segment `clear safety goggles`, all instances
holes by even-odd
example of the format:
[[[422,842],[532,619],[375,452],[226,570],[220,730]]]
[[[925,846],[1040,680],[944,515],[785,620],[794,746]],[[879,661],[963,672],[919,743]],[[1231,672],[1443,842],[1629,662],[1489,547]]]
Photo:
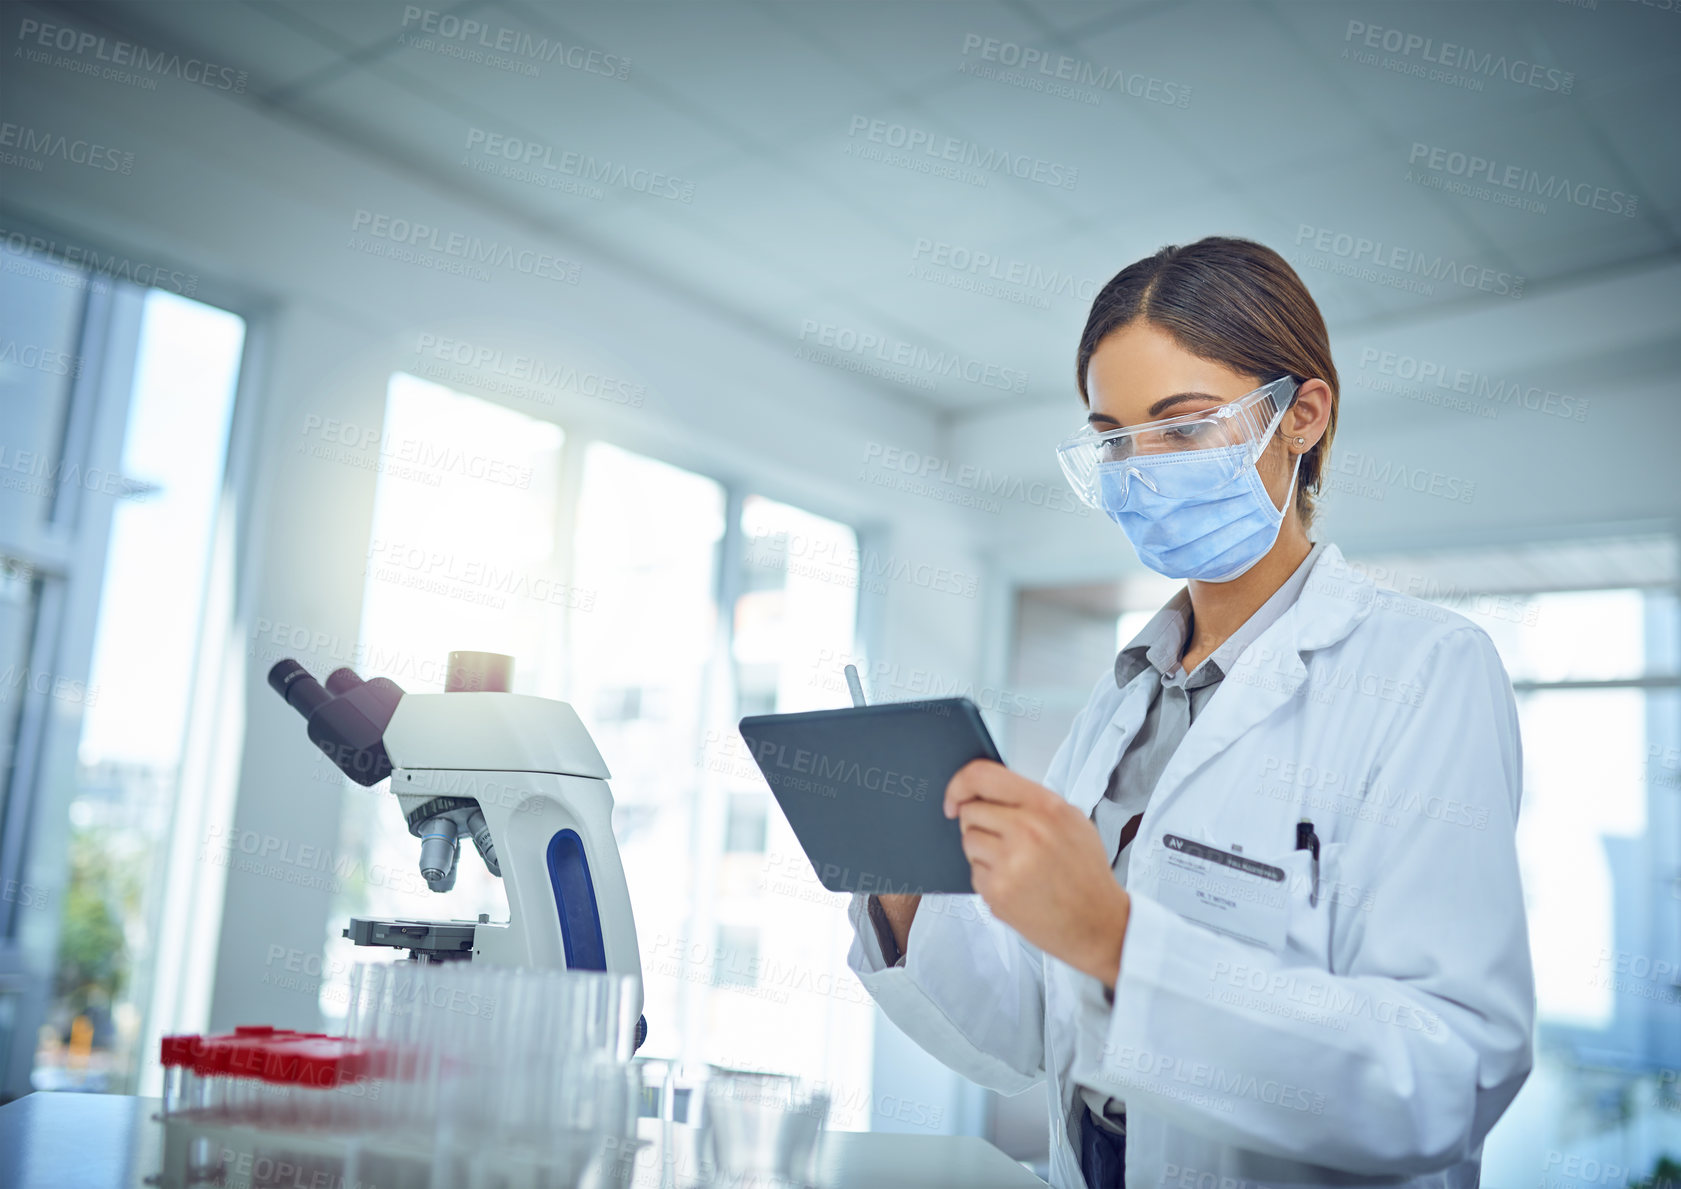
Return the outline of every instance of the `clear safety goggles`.
[[[1207,461],[1219,458],[1226,478],[1236,478],[1260,457],[1276,425],[1293,399],[1300,381],[1287,374],[1225,404],[1201,411],[1101,432],[1089,424],[1057,447],[1057,457],[1064,473],[1077,495],[1089,506],[1100,509],[1101,474],[1111,472],[1119,479],[1122,496],[1133,477],[1162,494],[1198,494],[1163,491],[1174,482],[1172,460],[1153,456],[1193,452],[1201,466],[1186,469],[1187,480],[1194,473],[1199,487],[1208,484]]]

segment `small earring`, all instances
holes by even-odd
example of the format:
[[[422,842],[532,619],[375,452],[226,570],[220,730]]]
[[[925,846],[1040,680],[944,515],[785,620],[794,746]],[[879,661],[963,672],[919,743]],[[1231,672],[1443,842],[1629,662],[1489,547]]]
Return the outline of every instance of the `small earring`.
[[[1296,441],[1298,445],[1304,442],[1306,440],[1302,437],[1297,437]]]

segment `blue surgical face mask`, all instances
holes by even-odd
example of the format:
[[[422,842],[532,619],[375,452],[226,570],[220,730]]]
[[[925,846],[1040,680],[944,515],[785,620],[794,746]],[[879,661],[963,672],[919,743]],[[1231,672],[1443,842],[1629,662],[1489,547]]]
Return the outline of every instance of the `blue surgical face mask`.
[[[1123,528],[1145,566],[1169,578],[1225,583],[1243,574],[1272,548],[1292,499],[1301,456],[1296,454],[1284,510],[1276,507],[1252,459],[1253,445],[1241,443],[1220,448],[1136,455],[1126,460],[1099,464],[1100,501],[1107,514]]]

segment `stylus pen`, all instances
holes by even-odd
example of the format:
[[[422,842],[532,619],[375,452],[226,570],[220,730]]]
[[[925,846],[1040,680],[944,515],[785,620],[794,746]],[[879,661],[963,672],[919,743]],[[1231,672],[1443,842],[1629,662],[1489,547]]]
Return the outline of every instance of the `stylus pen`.
[[[854,707],[862,707],[866,705],[865,698],[855,665],[849,663],[843,669]]]

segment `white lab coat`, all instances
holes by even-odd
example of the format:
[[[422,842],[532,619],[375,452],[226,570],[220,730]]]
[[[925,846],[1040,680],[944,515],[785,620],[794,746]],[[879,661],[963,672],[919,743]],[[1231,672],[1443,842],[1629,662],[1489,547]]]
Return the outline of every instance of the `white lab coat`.
[[[1042,952],[992,916],[979,896],[924,896],[910,930],[904,967],[884,968],[861,894],[850,903],[855,935],[847,961],[890,1020],[945,1066],[1007,1096],[1048,1079],[1051,1185],[1080,1189],[1078,1080],[1125,1100],[1127,1188],[1254,1189],[1263,1186],[1477,1186],[1483,1138],[1522,1085],[1532,1065],[1533,977],[1514,835],[1522,779],[1518,722],[1510,681],[1488,636],[1463,616],[1372,584],[1328,544],[1297,601],[1248,648],[1185,734],[1146,807],[1130,861],[1131,912],[1112,1008],[1095,979]],[[1281,867],[1289,874],[1288,935],[1278,952],[1194,924],[1159,904],[1161,838],[1171,832]],[[1142,695],[1123,696],[1107,666],[1043,780],[1089,815],[1147,709]],[[1318,904],[1310,904],[1310,853],[1294,849],[1297,821],[1310,818],[1322,843]]]

